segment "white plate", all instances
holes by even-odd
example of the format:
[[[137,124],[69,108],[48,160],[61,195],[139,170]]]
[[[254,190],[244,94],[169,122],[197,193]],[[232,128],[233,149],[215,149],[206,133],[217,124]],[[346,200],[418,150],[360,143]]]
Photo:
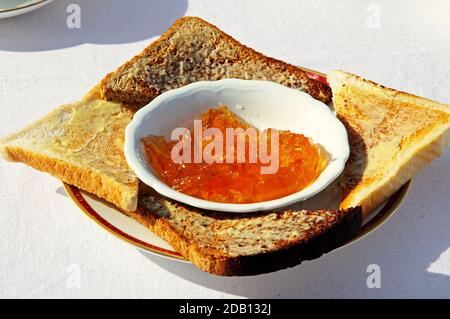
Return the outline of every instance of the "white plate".
[[[27,13],[42,7],[52,2],[54,0],[0,0],[0,19],[7,18]]]

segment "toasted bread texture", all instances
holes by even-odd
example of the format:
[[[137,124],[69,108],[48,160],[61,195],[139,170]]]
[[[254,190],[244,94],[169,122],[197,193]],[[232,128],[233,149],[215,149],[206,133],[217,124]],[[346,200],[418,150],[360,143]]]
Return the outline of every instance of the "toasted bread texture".
[[[121,209],[130,210],[135,210],[137,206],[138,184],[138,179],[128,167],[123,154],[124,130],[131,119],[132,113],[120,104],[105,101],[97,98],[98,94],[94,90],[79,102],[62,106],[52,112],[33,124],[18,132],[0,140],[0,154],[8,160],[22,162],[36,169],[49,173],[65,182],[79,187],[109,201]]]
[[[344,171],[343,186],[344,195],[340,207],[344,209],[361,206],[362,212],[366,215],[385,200],[416,174],[423,167],[441,154],[449,143],[450,139],[450,106],[385,87],[352,74],[341,71],[332,71],[327,78],[332,89],[334,106],[339,117],[345,125],[349,134],[351,154]]]
[[[305,91],[315,98],[326,103],[331,102],[331,92],[329,87],[322,82],[309,78],[303,70],[295,66],[263,55],[243,45],[211,24],[197,17],[183,17],[176,21],[158,40],[154,42],[138,55],[105,78],[102,83],[102,94],[105,99],[140,105],[145,105],[158,95],[166,91],[198,81],[232,78],[260,80],[269,80],[293,88]]]
[[[142,194],[139,198],[138,210],[126,214],[148,227],[156,234],[165,240],[178,252],[185,258],[204,271],[217,275],[228,276],[238,276],[253,275],[270,272],[297,265],[306,260],[317,258],[351,239],[359,229],[362,218],[360,209],[334,211],[330,210],[310,211],[306,210],[263,213],[241,214],[210,212],[185,206],[151,194]]]

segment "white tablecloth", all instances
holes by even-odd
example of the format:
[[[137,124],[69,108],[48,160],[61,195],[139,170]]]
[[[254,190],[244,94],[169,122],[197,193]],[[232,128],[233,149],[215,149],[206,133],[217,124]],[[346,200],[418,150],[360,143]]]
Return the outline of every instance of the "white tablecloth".
[[[179,16],[196,15],[205,18],[244,43],[266,54],[296,64],[324,72],[337,68],[351,71],[389,86],[450,104],[450,1],[305,1],[173,0],[167,1],[57,0],[48,6],[26,15],[0,21],[0,136],[21,128],[59,105],[77,100],[103,77],[146,46],[159,35]],[[418,174],[405,201],[397,213],[376,232],[354,244],[294,268],[260,276],[241,278],[223,278],[209,275],[198,270],[194,266],[146,255],[110,235],[86,217],[64,194],[60,181],[25,166],[0,161],[0,297],[178,297],[182,298],[283,297],[450,297],[450,150]],[[68,3],[78,3],[81,9],[81,29],[69,29],[66,25]],[[381,273],[381,288],[369,289],[366,283],[370,263],[379,265]]]

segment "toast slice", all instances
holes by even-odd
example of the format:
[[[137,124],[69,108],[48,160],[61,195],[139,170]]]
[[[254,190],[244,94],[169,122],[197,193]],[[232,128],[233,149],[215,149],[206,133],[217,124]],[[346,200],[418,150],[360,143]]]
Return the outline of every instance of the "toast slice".
[[[302,261],[317,258],[350,240],[359,229],[362,219],[360,208],[346,210],[326,210],[310,211],[306,210],[263,213],[241,214],[210,212],[185,206],[150,193],[139,195],[138,211],[124,213],[141,223],[166,241],[185,258],[204,271],[221,276],[238,276],[253,275],[275,271],[300,264]]]
[[[334,106],[339,117],[345,125],[349,134],[351,154],[344,170],[343,187],[344,195],[340,207],[344,209],[361,206],[363,214],[366,215],[385,200],[416,174],[423,167],[441,154],[449,143],[450,139],[450,106],[385,87],[357,76],[341,71],[332,71],[327,78],[332,89]]]
[[[124,133],[125,128],[132,118],[132,112],[120,104],[98,99],[98,87],[80,101],[75,103],[61,106],[38,121],[20,131],[0,140],[0,154],[8,160],[22,162],[38,170],[49,173],[65,182],[79,187],[109,201],[124,210],[135,210],[137,206],[138,186],[138,180],[134,173],[128,167],[123,153]]]
[[[327,103],[331,101],[331,92],[329,87],[322,82],[309,78],[303,70],[287,63],[267,57],[243,45],[211,24],[197,17],[184,17],[179,19],[158,39],[131,60],[109,75],[102,81],[102,95],[105,99],[133,104],[144,105],[163,92],[198,81],[232,78],[260,80],[269,80],[286,86],[304,91],[320,101]]]

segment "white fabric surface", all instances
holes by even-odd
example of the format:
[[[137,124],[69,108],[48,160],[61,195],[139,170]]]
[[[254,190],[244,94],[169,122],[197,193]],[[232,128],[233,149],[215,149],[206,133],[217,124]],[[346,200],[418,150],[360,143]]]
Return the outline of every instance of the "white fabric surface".
[[[0,21],[0,137],[21,128],[59,105],[77,100],[103,77],[146,46],[178,17],[184,15],[196,15],[207,19],[242,42],[266,54],[296,64],[324,72],[337,68],[351,71],[389,86],[450,104],[450,2],[442,0],[430,1],[306,1],[172,0],[168,1],[58,0],[48,6],[26,15]],[[450,297],[450,163],[450,150],[418,174],[405,201],[396,214],[377,231],[356,243],[315,260],[290,269],[253,277],[239,278],[223,278],[209,275],[198,270],[194,266],[170,261],[157,256],[147,256],[110,235],[90,220],[64,195],[59,181],[25,166],[0,161],[0,298],[27,297],[176,297],[185,298],[276,297]],[[81,8],[81,29],[66,28],[66,8],[69,3],[78,3]],[[381,289],[369,289],[366,284],[368,264],[379,264],[381,271]],[[375,14],[379,13],[379,29]]]

